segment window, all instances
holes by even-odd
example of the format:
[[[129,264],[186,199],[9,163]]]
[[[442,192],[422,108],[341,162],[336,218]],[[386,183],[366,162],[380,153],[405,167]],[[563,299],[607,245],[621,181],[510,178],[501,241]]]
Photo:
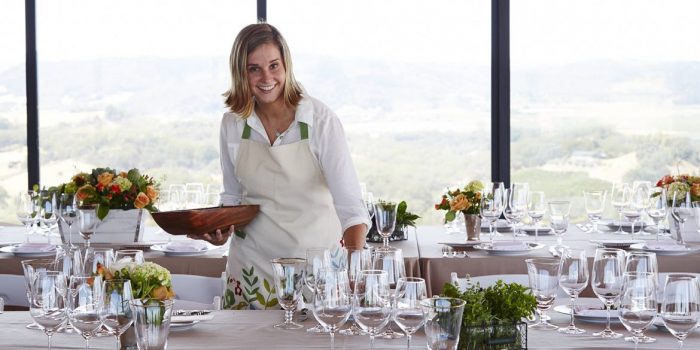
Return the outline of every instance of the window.
[[[19,224],[15,216],[15,198],[20,190],[28,188],[27,179],[26,112],[25,38],[25,13],[23,0],[8,0],[3,2],[0,14],[0,46],[3,52],[0,56],[0,222]]]
[[[700,173],[700,145],[697,132],[700,128],[700,43],[697,39],[700,27],[695,15],[700,12],[700,3],[690,0],[667,2],[657,0],[583,1],[530,0],[511,2],[511,152],[512,180],[529,182],[531,189],[545,190],[549,198],[569,198],[574,199],[572,213],[584,217],[582,189],[611,189],[611,182],[642,180],[655,182],[664,174],[681,172]]]
[[[471,179],[490,180],[490,1],[323,1],[302,0],[298,1],[268,0],[268,22],[278,28],[285,37],[291,49],[297,78],[311,95],[317,97],[335,111],[343,123],[359,178],[377,198],[408,201],[409,210],[422,215],[422,224],[439,223],[443,213],[435,212],[434,207],[445,187],[464,184]]]

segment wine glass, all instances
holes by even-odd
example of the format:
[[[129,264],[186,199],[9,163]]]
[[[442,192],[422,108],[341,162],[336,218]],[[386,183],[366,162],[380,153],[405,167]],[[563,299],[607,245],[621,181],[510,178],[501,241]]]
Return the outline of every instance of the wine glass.
[[[312,305],[312,309],[315,319],[330,333],[331,349],[334,349],[334,337],[335,333],[348,319],[352,310],[352,303],[347,270],[343,269],[323,268],[317,271]]]
[[[66,297],[67,290],[66,285],[66,277],[62,272],[54,271],[40,271],[31,277],[31,284],[29,302],[29,308],[30,314],[34,321],[44,332],[48,337],[48,349],[51,350],[51,341],[52,337],[60,328],[64,326],[68,319]]]
[[[370,220],[373,219],[375,214],[374,197],[372,192],[365,192],[363,197],[363,201],[368,211],[369,216]]]
[[[563,250],[567,248],[567,246],[563,245],[562,236],[568,229],[571,204],[569,201],[549,201],[548,205],[550,221],[550,225],[554,232],[557,238],[557,244],[549,249],[558,254]]]
[[[400,278],[406,277],[405,267],[401,249],[392,247],[380,247],[375,250],[372,265],[372,269],[377,270],[382,270],[387,272],[387,280],[389,284],[390,296],[393,301],[397,284]],[[393,331],[389,325],[386,331],[380,335],[382,338],[389,339],[394,339],[403,337],[403,334]]]
[[[21,264],[25,281],[25,286],[28,300],[31,305],[32,291],[33,285],[37,272],[56,271],[56,259],[31,259],[29,260],[22,260]],[[36,322],[32,322],[25,327],[29,329],[42,329]]]
[[[75,196],[66,193],[62,193],[58,198],[58,215],[59,219],[65,223],[68,227],[68,246],[72,248],[74,247],[72,240],[72,224],[76,221],[77,217],[77,205],[75,201]]]
[[[649,203],[649,197],[650,195],[649,190],[646,186],[639,185],[633,189],[630,193],[630,199],[627,206],[623,208],[622,214],[626,219],[632,223],[631,232],[633,235],[637,233],[635,230],[635,226],[636,222],[640,220],[642,213],[646,208]],[[640,228],[639,233],[642,233],[642,228]]]
[[[485,187],[482,193],[480,206],[481,216],[489,222],[489,234],[491,243],[493,243],[493,239],[495,235],[500,235],[495,228],[495,234],[494,229],[499,218],[503,212],[504,206],[504,197],[503,182],[497,182]]]
[[[667,215],[667,193],[665,188],[661,187],[655,187],[650,190],[649,202],[646,208],[646,212],[648,216],[652,219],[657,229],[656,240],[658,241],[661,234],[660,223]]]
[[[305,273],[306,259],[300,258],[278,258],[271,260],[274,278],[274,288],[276,291],[279,303],[285,311],[285,319],[283,323],[274,325],[275,328],[286,329],[286,330],[304,328],[301,324],[296,323],[292,321],[293,312],[297,307],[302,294],[303,282]]]
[[[352,313],[355,320],[360,327],[370,335],[370,349],[374,349],[374,339],[389,322],[392,312],[389,288],[388,275],[386,271],[378,270],[365,270],[360,272],[353,295],[353,309]]]
[[[90,247],[85,249],[84,258],[84,263],[83,276],[90,276],[100,274],[101,270],[105,269],[110,267],[114,261],[114,252],[112,248],[94,248]]]
[[[98,206],[97,204],[92,204],[86,203],[86,201],[80,199],[76,194],[76,200],[78,211],[78,216],[79,232],[86,242],[86,246],[90,248],[90,239],[96,231],[100,221],[97,216]]]
[[[38,219],[37,213],[36,194],[32,191],[23,191],[18,194],[16,201],[16,215],[19,220],[26,228],[26,242],[29,242],[29,235],[31,235],[32,231],[31,229],[33,225]]]
[[[558,327],[548,322],[548,318],[545,317],[546,312],[554,303],[559,285],[559,277],[561,270],[561,259],[557,258],[534,258],[525,260],[527,266],[528,272],[529,283],[537,302],[537,307],[536,311],[539,316],[539,320],[535,323],[527,326],[534,329],[547,330],[559,329]]]
[[[677,274],[669,274],[666,279],[660,315],[666,327],[677,340],[678,338],[679,349],[683,349],[683,341],[692,331],[697,326],[700,319],[700,295],[698,282],[696,277],[691,275]]]
[[[614,233],[619,234],[628,234],[622,230],[622,223],[623,209],[628,205],[630,198],[630,193],[631,189],[629,183],[614,183],[612,188],[611,197],[611,204],[618,212],[618,216],[619,220],[618,225],[618,230]]]
[[[652,324],[657,312],[657,283],[655,274],[647,272],[625,272],[623,276],[623,285],[618,312],[618,317],[625,328],[632,333],[632,337],[625,338],[626,341],[633,341],[636,349],[639,342],[645,337],[643,331]],[[646,344],[656,340],[652,338],[647,337]]]
[[[118,250],[114,253],[114,257],[113,262],[132,262],[138,264],[143,264],[145,261],[144,255],[142,250],[134,249],[126,249],[122,250]],[[124,306],[128,308],[128,303]]]
[[[316,277],[321,269],[329,267],[326,260],[326,248],[315,247],[306,249],[306,258],[305,277],[304,283],[311,293],[312,299],[315,294]],[[307,329],[307,332],[323,332],[324,330],[322,326],[319,323]]]
[[[593,333],[593,336],[599,336],[605,338],[617,338],[623,335],[615,332],[610,328],[610,309],[618,300],[622,292],[623,276],[625,265],[625,252],[619,249],[605,248],[600,248],[596,250],[593,267],[592,278],[592,284],[593,290],[597,297],[605,304],[607,312],[607,319],[606,328],[600,332]]]
[[[523,185],[527,186],[527,184],[519,184],[513,183],[510,189],[506,190],[506,199],[503,213],[505,218],[513,227],[513,237],[514,241],[518,236],[525,236],[527,235],[519,232],[519,228],[527,211],[527,189],[522,189]]]
[[[658,275],[658,266],[656,253],[652,252],[638,251],[631,251],[626,254],[625,272],[635,272],[639,273],[646,272]]]
[[[587,332],[575,326],[574,319],[575,302],[581,292],[585,289],[588,284],[589,278],[589,273],[586,250],[581,249],[564,249],[561,256],[562,262],[562,266],[559,281],[559,285],[566,294],[570,296],[571,300],[570,319],[570,323],[568,327],[558,329],[559,332],[567,334],[579,334]]]
[[[410,349],[411,335],[421,328],[425,321],[423,311],[420,304],[420,301],[427,298],[427,292],[424,278],[410,277],[400,277],[397,283],[395,302],[395,307],[393,317],[394,322],[403,330],[407,337],[407,349]]]
[[[370,248],[362,248],[364,249],[348,250],[347,255],[348,260],[347,267],[351,291],[354,293],[355,287],[361,271],[366,270],[370,270],[372,266],[372,253]],[[342,330],[338,333],[345,335],[362,335],[365,333],[359,327],[355,321],[349,329]]]
[[[528,215],[533,221],[533,225],[535,229],[535,241],[539,240],[538,239],[538,224],[540,220],[545,216],[546,208],[545,195],[543,191],[530,191],[528,194]]]
[[[678,233],[678,241],[683,244],[682,233],[684,228],[684,224],[688,218],[692,216],[692,205],[691,196],[690,192],[681,193],[678,189],[673,193],[672,200],[671,213],[674,219],[680,223],[680,229]]]
[[[89,349],[89,340],[96,335],[97,331],[101,328],[100,311],[101,310],[104,296],[102,292],[102,278],[99,276],[71,276],[70,279],[68,293],[68,318],[71,325],[85,340],[86,344],[86,350]]]
[[[375,205],[375,217],[377,229],[383,240],[383,247],[389,247],[389,239],[394,231],[396,222],[397,206],[396,202],[390,202],[379,200]]]
[[[605,191],[594,190],[596,191],[584,191],[584,195],[585,207],[587,215],[593,226],[591,233],[602,233],[598,228],[598,223],[602,217],[605,206],[606,194],[608,193]]]
[[[55,193],[50,193],[49,191],[43,190],[40,194],[39,222],[44,225],[44,229],[46,230],[47,242],[49,245],[51,242],[51,231],[52,227],[56,224],[58,220],[57,211],[57,199]]]
[[[116,338],[116,349],[119,350],[121,348],[120,337],[133,323],[133,315],[128,304],[133,298],[131,284],[129,280],[118,279],[104,280],[102,287],[104,299],[100,313],[100,319],[103,324]]]

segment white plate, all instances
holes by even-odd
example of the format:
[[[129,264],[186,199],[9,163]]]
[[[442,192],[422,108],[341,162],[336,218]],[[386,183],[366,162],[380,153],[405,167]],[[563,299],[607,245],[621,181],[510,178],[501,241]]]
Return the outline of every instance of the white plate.
[[[520,249],[493,249],[490,243],[485,243],[478,245],[474,246],[475,249],[483,250],[492,255],[503,256],[514,256],[527,254],[531,251],[544,247],[544,244],[538,243],[528,243]]]
[[[585,322],[606,324],[607,320],[607,313],[603,304],[598,300],[591,298],[581,298],[583,299],[578,299],[574,308],[574,317],[578,320]],[[554,311],[568,315],[570,315],[570,304],[566,304],[564,305],[559,305],[554,307]],[[610,318],[611,324],[620,323],[617,310],[610,310]]]
[[[673,247],[673,249],[669,249],[667,244],[663,247],[655,247],[653,242],[634,244],[630,246],[631,249],[647,251],[656,253],[657,255],[664,256],[664,255],[669,256],[684,255],[693,253],[700,252],[700,247],[696,246],[689,247],[686,245],[678,245],[677,247]]]
[[[537,227],[537,235],[549,235],[553,234],[552,228],[548,227]],[[526,234],[534,236],[535,234],[535,227],[531,226],[525,226],[520,228],[520,230],[525,232]]]
[[[163,244],[159,245],[155,245],[151,246],[151,250],[163,252],[166,256],[197,256],[204,255],[216,249],[206,249],[198,251],[175,251],[167,249],[167,245]]]
[[[200,322],[195,320],[196,321],[179,322],[175,322],[171,321],[170,326],[170,330],[173,331],[182,331],[190,329]]]
[[[482,243],[484,243],[480,241],[465,241],[461,242],[438,242],[438,244],[446,245],[451,247],[454,248],[471,248]]]
[[[14,255],[18,257],[27,258],[34,258],[41,257],[56,256],[56,250],[48,251],[16,252],[15,249],[17,245],[11,245],[0,248],[0,252],[12,253]]]
[[[193,321],[207,321],[213,319],[214,315],[211,310],[172,310],[171,322],[181,323]]]
[[[608,248],[623,248],[621,249],[628,248],[634,244],[643,244],[647,241],[642,240],[624,239],[594,239],[589,242]]]

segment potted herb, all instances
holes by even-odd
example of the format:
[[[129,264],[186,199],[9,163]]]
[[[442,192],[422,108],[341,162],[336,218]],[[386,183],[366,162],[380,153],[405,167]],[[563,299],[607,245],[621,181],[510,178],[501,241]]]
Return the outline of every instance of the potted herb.
[[[407,239],[406,230],[408,226],[416,227],[416,220],[421,217],[407,210],[407,204],[405,201],[401,201],[397,207],[395,230],[390,239],[391,240],[403,240]],[[382,239],[377,230],[376,223],[373,219],[372,226],[367,235],[367,241],[372,242],[382,242]]]
[[[445,284],[442,295],[449,297],[458,298],[466,301],[463,317],[458,349],[463,350],[470,349],[527,349],[527,325],[520,319],[530,316],[534,311],[537,305],[535,297],[530,293],[529,288],[516,283],[505,283],[500,280],[495,284],[487,288],[482,288],[477,284],[469,286],[463,293],[457,287],[449,283]]]

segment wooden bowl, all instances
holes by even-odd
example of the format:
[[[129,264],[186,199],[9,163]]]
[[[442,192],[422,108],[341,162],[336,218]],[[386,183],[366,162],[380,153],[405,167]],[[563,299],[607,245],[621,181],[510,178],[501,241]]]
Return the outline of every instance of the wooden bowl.
[[[229,206],[193,209],[180,210],[160,212],[152,212],[151,214],[156,223],[165,231],[173,235],[201,234],[214,232],[218,229],[225,233],[231,225],[235,225],[237,230],[242,228],[253,220],[259,211],[259,205],[240,205],[236,206]]]

